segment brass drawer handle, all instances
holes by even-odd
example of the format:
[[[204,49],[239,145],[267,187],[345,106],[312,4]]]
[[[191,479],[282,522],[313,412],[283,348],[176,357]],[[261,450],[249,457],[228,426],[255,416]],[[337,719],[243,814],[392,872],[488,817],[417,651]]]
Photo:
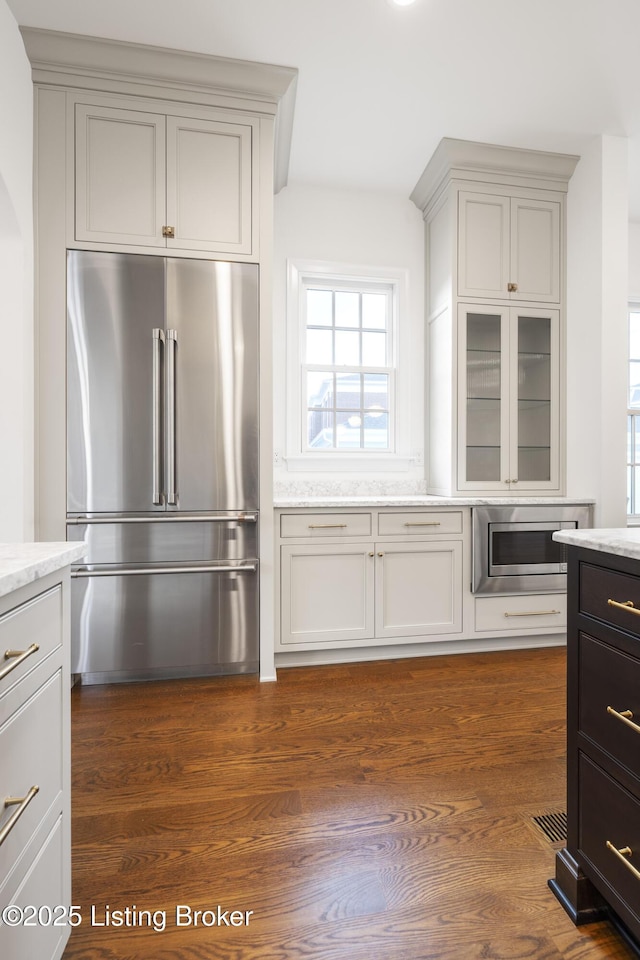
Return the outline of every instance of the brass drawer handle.
[[[345,528],[349,525],[346,523],[329,523],[327,524],[309,524],[308,527],[310,530],[317,529],[344,528]]]
[[[630,847],[626,846],[619,849],[614,846],[608,839],[606,842],[606,847],[615,854],[618,859],[625,865],[636,878],[640,880],[640,873],[626,858],[632,856],[632,851]]]
[[[414,522],[404,522],[404,527],[419,526],[437,526],[441,525],[441,521],[416,521]]]
[[[5,808],[11,806],[17,805],[17,808],[9,819],[0,831],[0,846],[4,842],[23,813],[31,801],[39,791],[39,786],[33,785],[26,795],[20,798],[10,797],[5,798],[4,803]]]
[[[24,651],[7,649],[4,654],[4,659],[10,661],[0,671],[0,681],[15,669],[30,656],[39,650],[39,644],[33,643]]]
[[[515,612],[514,613],[508,612],[503,613],[505,617],[525,617],[536,616],[559,615],[563,612],[559,610],[552,609],[550,610],[535,611]]]
[[[607,706],[607,713],[615,717],[627,725],[636,732],[640,734],[640,726],[632,721],[633,712],[629,710],[621,711],[619,712],[610,706]]]
[[[622,602],[616,601],[612,599],[608,599],[607,604],[616,608],[621,609],[636,615],[640,615],[640,609],[634,607],[634,602],[630,600]]]

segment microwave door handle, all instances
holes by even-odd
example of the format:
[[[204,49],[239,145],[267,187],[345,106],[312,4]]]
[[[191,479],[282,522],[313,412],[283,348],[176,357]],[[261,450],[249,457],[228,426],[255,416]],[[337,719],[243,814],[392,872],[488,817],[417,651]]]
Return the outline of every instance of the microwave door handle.
[[[152,365],[152,501],[154,505],[163,505],[161,458],[162,454],[162,406],[161,373],[162,360],[161,353],[164,342],[164,334],[162,329],[156,328],[152,331],[153,340]]]
[[[166,475],[166,487],[167,503],[174,506],[177,504],[176,449],[176,359],[177,331],[169,328],[166,333],[166,343],[167,347],[166,358],[166,418],[165,422],[166,438],[165,453]]]

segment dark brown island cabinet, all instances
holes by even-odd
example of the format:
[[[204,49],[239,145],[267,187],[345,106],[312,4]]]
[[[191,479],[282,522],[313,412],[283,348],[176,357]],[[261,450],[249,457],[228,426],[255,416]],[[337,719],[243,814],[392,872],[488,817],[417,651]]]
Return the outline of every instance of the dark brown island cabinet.
[[[567,845],[556,854],[556,877],[548,882],[576,925],[609,918],[633,950],[640,956],[640,530],[566,532],[555,536],[568,545],[567,714]]]

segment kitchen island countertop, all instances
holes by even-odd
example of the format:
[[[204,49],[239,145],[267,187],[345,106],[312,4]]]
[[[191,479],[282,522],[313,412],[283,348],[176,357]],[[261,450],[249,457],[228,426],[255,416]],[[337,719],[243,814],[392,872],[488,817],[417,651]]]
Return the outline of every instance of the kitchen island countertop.
[[[0,543],[0,596],[4,596],[21,587],[58,570],[81,558],[85,550],[85,542],[27,542],[25,543]]]
[[[553,534],[553,539],[566,544],[634,559],[640,559],[640,527],[632,527],[630,528],[602,528],[559,531]]]

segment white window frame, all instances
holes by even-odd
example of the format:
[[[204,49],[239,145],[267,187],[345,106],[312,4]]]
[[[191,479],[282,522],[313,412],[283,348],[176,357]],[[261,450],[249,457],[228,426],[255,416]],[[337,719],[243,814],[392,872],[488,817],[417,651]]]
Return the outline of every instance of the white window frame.
[[[323,261],[290,260],[287,265],[287,355],[286,416],[286,466],[289,471],[362,472],[408,471],[413,462],[407,453],[410,434],[409,426],[410,365],[403,328],[407,321],[407,300],[408,270],[393,268],[380,268]],[[371,368],[372,372],[390,372],[389,423],[390,449],[386,451],[325,449],[313,450],[306,447],[306,393],[304,382],[306,367],[305,344],[306,322],[305,290],[315,281],[328,289],[335,280],[336,288],[352,286],[372,289],[375,284],[392,288],[392,306],[388,339],[388,368]],[[346,373],[352,368],[344,367]]]
[[[640,464],[634,463],[635,443],[632,438],[631,450],[631,457],[627,456],[627,476],[631,470],[631,482],[630,486],[631,492],[628,504],[627,522],[629,526],[640,526],[640,504],[634,504],[635,472],[640,471]],[[640,417],[640,408],[629,406],[629,400],[631,384],[631,361],[640,359],[635,357],[631,358],[629,349],[627,361],[627,430],[629,426],[629,417],[632,421]],[[640,300],[630,300],[628,304],[627,325],[627,342],[630,348],[630,321],[632,313],[640,313]],[[632,436],[635,439],[635,430],[631,430]],[[635,512],[631,512],[631,507],[635,505]]]

